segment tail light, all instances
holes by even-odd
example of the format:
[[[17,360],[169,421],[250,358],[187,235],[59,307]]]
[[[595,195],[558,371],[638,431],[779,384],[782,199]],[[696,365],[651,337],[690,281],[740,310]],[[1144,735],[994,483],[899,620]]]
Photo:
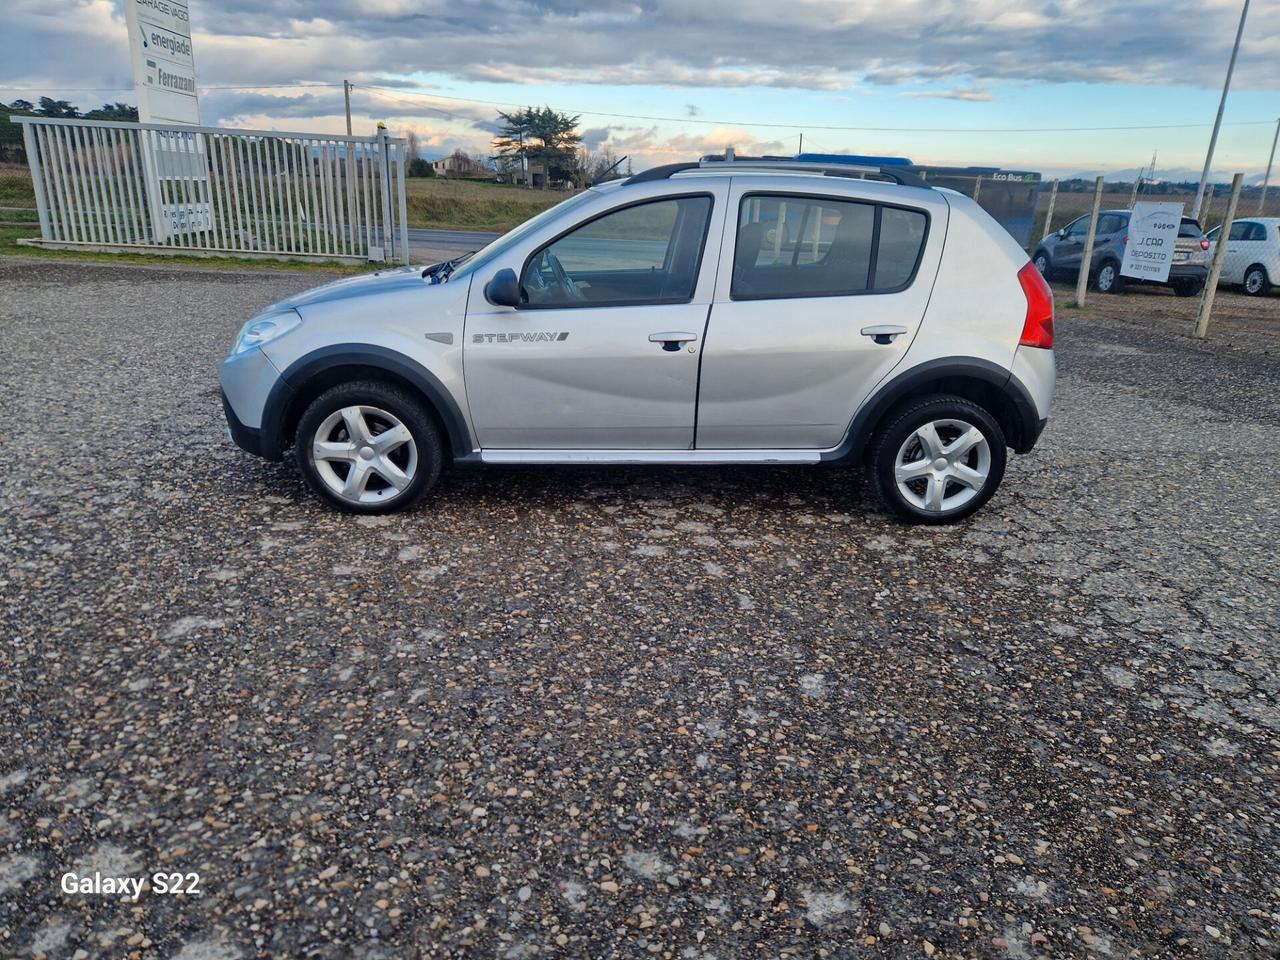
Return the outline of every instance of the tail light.
[[[1210,242],[1207,237],[1202,237],[1200,241],[1200,249],[1203,251],[1207,251],[1210,247]]]
[[[1016,274],[1027,301],[1027,308],[1022,332],[1019,344],[1025,346],[1048,349],[1053,347],[1054,333],[1053,320],[1054,306],[1053,293],[1047,282],[1030,261]]]

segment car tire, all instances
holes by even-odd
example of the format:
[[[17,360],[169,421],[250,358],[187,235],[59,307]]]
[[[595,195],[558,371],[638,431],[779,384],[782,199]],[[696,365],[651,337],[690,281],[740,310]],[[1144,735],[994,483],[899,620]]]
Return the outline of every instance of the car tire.
[[[1173,288],[1176,295],[1180,297],[1193,297],[1199,295],[1204,287],[1205,281],[1197,279],[1175,281]]]
[[[1116,294],[1122,291],[1123,281],[1121,277],[1119,264],[1114,259],[1106,259],[1100,264],[1095,272],[1093,286],[1097,292],[1107,294]]]
[[[1245,271],[1242,284],[1242,291],[1248,296],[1263,296],[1270,292],[1271,284],[1265,268],[1260,264],[1254,264]]]
[[[1033,255],[1032,262],[1041,276],[1047,279],[1051,276],[1052,266],[1052,262],[1047,252],[1043,249],[1037,249]]]
[[[916,398],[897,407],[887,415],[871,440],[867,461],[868,477],[884,505],[898,518],[915,524],[943,524],[956,522],[980,509],[993,495],[1001,482],[1007,461],[1006,437],[998,422],[986,409],[967,399],[951,395],[935,395]]]
[[[401,388],[381,381],[353,381],[328,389],[308,404],[298,423],[294,452],[305,480],[314,492],[337,508],[353,513],[380,514],[405,509],[421,499],[438,479],[444,456],[438,428],[421,401]]]

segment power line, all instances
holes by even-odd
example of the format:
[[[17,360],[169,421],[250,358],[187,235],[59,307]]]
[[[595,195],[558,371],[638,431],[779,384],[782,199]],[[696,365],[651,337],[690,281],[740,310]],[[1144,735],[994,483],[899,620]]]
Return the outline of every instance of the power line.
[[[651,115],[640,115],[567,108],[566,112],[595,117],[710,126],[733,126],[776,129],[874,133],[997,134],[1111,132],[1207,128],[1213,124],[1203,123],[1148,124],[1140,125],[1044,127],[919,127],[840,125],[716,119]],[[415,105],[403,97],[410,96],[459,103],[468,103],[501,107],[520,107],[521,103],[406,91],[374,84],[353,84],[353,88],[374,90],[391,99],[409,105]],[[341,83],[315,82],[300,83],[201,85],[203,90],[234,90],[245,91],[277,89],[339,88]],[[129,92],[133,87],[111,88],[63,88],[45,93],[90,92]],[[1274,119],[1226,122],[1223,126],[1270,126]],[[434,112],[450,119],[464,119],[438,106]],[[30,88],[0,87],[0,90],[22,91]]]

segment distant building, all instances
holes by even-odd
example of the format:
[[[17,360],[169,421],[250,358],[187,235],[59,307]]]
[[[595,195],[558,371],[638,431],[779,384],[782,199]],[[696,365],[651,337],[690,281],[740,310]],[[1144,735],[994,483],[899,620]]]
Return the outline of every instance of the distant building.
[[[478,179],[489,179],[493,177],[493,172],[487,168],[479,161],[461,152],[455,153],[432,162],[433,171],[436,177]]]

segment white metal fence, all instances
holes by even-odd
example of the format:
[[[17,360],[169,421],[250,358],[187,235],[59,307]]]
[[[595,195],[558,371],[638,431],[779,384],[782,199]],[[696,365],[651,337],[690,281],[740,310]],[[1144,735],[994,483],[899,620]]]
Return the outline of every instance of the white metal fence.
[[[16,116],[10,119],[21,124],[34,185],[43,244],[181,250],[244,256],[264,255],[376,261],[407,260],[408,241],[405,186],[406,142],[384,134],[370,138]]]

